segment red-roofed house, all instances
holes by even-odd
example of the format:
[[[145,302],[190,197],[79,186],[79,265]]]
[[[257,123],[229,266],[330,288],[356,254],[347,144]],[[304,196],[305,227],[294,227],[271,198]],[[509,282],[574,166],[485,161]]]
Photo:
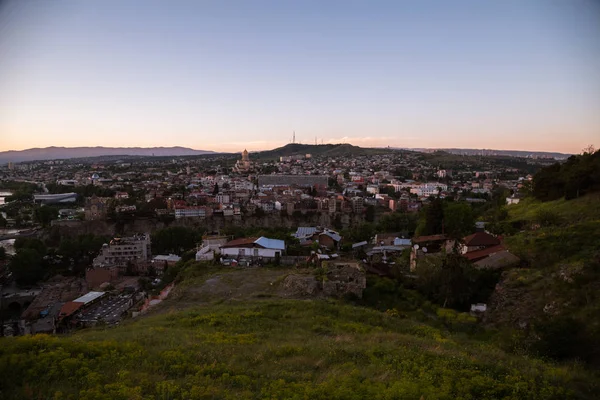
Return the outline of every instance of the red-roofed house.
[[[501,244],[501,240],[497,237],[486,232],[477,232],[473,234],[468,236],[467,236],[462,239],[463,244],[462,251],[463,254],[492,247],[497,246]]]

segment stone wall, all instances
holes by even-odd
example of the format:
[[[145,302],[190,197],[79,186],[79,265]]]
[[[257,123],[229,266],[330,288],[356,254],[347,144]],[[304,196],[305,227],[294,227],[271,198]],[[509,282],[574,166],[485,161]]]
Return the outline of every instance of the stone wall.
[[[59,232],[61,236],[76,236],[82,234],[90,234],[112,236],[117,234],[128,235],[143,232],[152,232],[170,226],[182,226],[196,228],[201,228],[211,231],[216,231],[231,226],[246,228],[253,227],[262,227],[266,228],[285,227],[292,230],[300,226],[318,226],[333,227],[334,218],[326,213],[316,213],[312,215],[305,215],[301,218],[296,218],[289,216],[282,216],[278,212],[260,217],[252,216],[234,216],[230,217],[214,216],[210,218],[183,218],[167,223],[152,218],[146,219],[139,218],[131,221],[118,222],[108,221],[86,221],[60,220],[52,221],[52,227]],[[343,226],[352,226],[364,222],[363,216],[358,215],[340,214],[340,219]]]

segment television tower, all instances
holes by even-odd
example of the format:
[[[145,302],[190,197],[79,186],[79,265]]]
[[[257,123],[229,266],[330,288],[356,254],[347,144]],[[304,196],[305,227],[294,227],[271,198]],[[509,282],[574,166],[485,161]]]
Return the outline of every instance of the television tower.
[[[293,138],[292,143],[295,144],[295,131],[293,131]]]

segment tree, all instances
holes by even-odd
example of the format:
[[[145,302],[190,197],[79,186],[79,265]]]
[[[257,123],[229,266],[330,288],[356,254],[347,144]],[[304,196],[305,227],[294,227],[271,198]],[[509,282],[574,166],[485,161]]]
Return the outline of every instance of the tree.
[[[430,259],[418,265],[416,270],[418,277],[416,282],[418,290],[432,301],[444,307],[451,307],[459,309],[468,310],[471,303],[487,301],[500,277],[498,272],[477,269],[461,256],[457,254],[449,254],[436,259]]]
[[[35,238],[20,237],[15,240],[14,245],[15,250],[27,249],[31,249],[35,250],[43,257],[46,253],[46,247],[44,243],[39,239]]]
[[[148,267],[147,271],[147,275],[151,277],[155,277],[156,275],[156,268],[152,264]]]
[[[58,214],[58,210],[54,207],[50,206],[44,206],[35,208],[34,213],[34,217],[35,221],[39,223],[44,227],[49,226],[52,220],[57,218]]]
[[[366,207],[365,216],[365,220],[368,222],[373,222],[375,219],[375,208],[373,205],[369,205]]]
[[[592,341],[585,336],[586,325],[570,316],[556,316],[552,318],[547,317],[539,321],[534,324],[534,329],[539,339],[534,345],[534,350],[538,352],[540,356],[547,356],[559,360],[563,360],[571,358],[577,358],[585,360],[590,356],[590,350],[593,346]]]
[[[591,152],[593,148],[585,149],[582,154],[569,157],[566,162],[562,164],[556,163],[550,166],[543,168],[534,175],[533,182],[533,195],[540,200],[545,201],[558,199],[564,196],[567,200],[578,197],[586,193],[600,189],[600,151]]]
[[[133,262],[130,260],[128,260],[126,264],[126,268],[125,275],[127,276],[131,276],[135,275],[134,266]]]
[[[9,264],[9,268],[12,273],[15,280],[19,285],[31,285],[44,278],[45,273],[42,267],[42,256],[35,250],[31,248],[23,248],[18,250],[14,257],[11,260]]]
[[[444,214],[444,209],[442,200],[440,198],[436,198],[431,201],[431,203],[423,210],[421,220],[417,229],[416,235],[432,235],[442,233],[443,222]]]
[[[217,195],[219,192],[219,188],[218,183],[215,183],[212,194],[215,195]]]
[[[321,264],[324,266],[316,268],[314,272],[315,279],[320,282],[321,282],[321,288],[323,291],[325,282],[328,280],[327,273],[327,264],[325,261]]]
[[[474,231],[475,223],[475,219],[473,211],[471,207],[468,203],[460,202],[450,202],[445,205],[443,213],[443,227],[444,231],[449,237],[457,239],[472,233]]]
[[[6,250],[5,248],[0,246],[0,260],[5,260],[7,256]]]
[[[153,252],[160,254],[165,254],[169,253],[180,254],[188,250],[193,249],[200,238],[198,232],[192,228],[182,227],[169,227],[156,231],[152,236],[152,240]]]
[[[411,236],[414,232],[416,228],[416,220],[414,216],[407,213],[401,212],[394,212],[392,213],[388,213],[382,216],[378,222],[377,227],[377,231],[390,232],[397,232],[401,235],[406,236]]]

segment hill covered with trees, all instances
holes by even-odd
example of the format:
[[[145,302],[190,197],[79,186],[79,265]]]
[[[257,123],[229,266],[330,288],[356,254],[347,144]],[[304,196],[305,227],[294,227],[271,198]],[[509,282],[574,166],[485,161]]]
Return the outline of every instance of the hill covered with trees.
[[[556,200],[564,197],[567,200],[579,197],[592,192],[600,190],[600,150],[595,151],[592,146],[584,151],[581,155],[576,155],[569,157],[565,163],[556,163],[552,165],[541,169],[535,176],[533,182],[533,195],[538,199],[542,201]]]

